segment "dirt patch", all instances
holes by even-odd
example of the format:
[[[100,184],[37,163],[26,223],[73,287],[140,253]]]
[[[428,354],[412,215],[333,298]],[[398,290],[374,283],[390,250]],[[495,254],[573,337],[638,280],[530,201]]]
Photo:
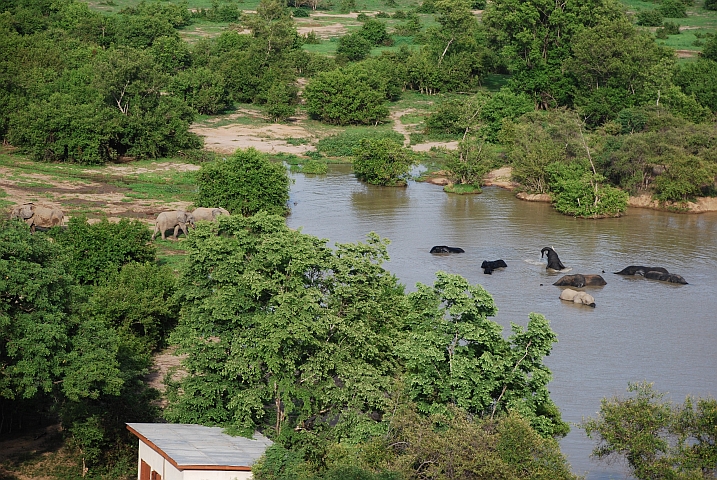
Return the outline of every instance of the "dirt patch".
[[[648,208],[660,210],[674,210],[685,211],[689,213],[717,212],[717,198],[711,197],[698,197],[695,202],[684,202],[686,203],[671,202],[663,203],[657,200],[653,199],[651,195],[647,194],[629,197],[628,202],[628,206],[638,208]]]
[[[678,58],[690,58],[698,56],[698,52],[690,50],[675,50],[675,52]]]
[[[336,23],[328,25],[319,24],[315,22],[303,24],[299,23],[297,27],[297,32],[302,35],[305,35],[313,31],[316,36],[322,39],[328,39],[335,37],[346,35],[347,30],[346,26],[340,23]]]
[[[551,196],[548,194],[532,194],[525,192],[520,192],[515,196],[522,200],[533,202],[540,202],[551,203]]]
[[[452,141],[450,142],[428,142],[415,145],[411,146],[412,150],[419,152],[427,152],[434,148],[444,148],[450,150],[458,150],[459,141]]]
[[[153,356],[153,364],[150,373],[145,377],[149,387],[156,389],[163,394],[167,390],[163,380],[169,372],[172,372],[172,380],[179,380],[187,375],[186,371],[181,370],[181,361],[185,359],[188,355],[175,355],[176,346],[173,346]],[[159,406],[163,408],[167,405],[167,401],[162,395],[162,399],[158,402]]]
[[[496,186],[512,190],[516,188],[519,184],[511,180],[512,172],[512,168],[508,166],[491,171],[485,176],[483,180],[485,186]]]
[[[217,127],[193,126],[191,131],[203,137],[205,142],[205,148],[216,152],[229,154],[240,148],[247,148],[252,147],[262,152],[269,153],[287,153],[299,155],[315,150],[314,145],[291,145],[284,139],[289,138],[302,138],[311,139],[312,137],[304,128],[298,125],[270,124],[262,126],[235,125]]]
[[[401,121],[401,117],[412,112],[416,111],[416,109],[410,108],[409,109],[391,112],[390,117],[393,122],[393,130],[400,134],[404,136],[404,145],[405,147],[409,146],[410,142],[410,137],[408,129],[409,126],[415,126],[413,125],[404,125]]]

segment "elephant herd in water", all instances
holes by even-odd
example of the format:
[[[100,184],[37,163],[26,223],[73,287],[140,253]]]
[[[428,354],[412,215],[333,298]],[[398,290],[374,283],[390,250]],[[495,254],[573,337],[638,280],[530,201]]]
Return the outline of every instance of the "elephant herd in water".
[[[622,275],[641,276],[648,279],[663,281],[671,283],[688,284],[682,276],[670,273],[663,267],[629,266],[614,274]],[[608,284],[600,274],[574,274],[565,275],[552,284],[558,286],[581,288],[588,286],[602,286]],[[561,292],[559,299],[595,307],[595,298],[586,292],[573,290],[568,288]],[[541,251],[541,258],[547,257],[547,270],[560,272],[566,268],[560,260],[558,255],[552,247],[544,247]],[[492,274],[494,270],[508,267],[503,259],[492,261],[483,261],[481,266],[485,274]],[[435,254],[464,253],[464,249],[440,245],[431,248],[430,253]]]

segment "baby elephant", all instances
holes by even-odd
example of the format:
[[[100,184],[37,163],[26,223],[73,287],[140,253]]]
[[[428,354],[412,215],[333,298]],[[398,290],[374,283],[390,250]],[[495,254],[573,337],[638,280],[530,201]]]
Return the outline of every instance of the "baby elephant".
[[[492,274],[493,270],[500,268],[506,268],[507,264],[501,259],[494,261],[483,261],[480,268],[484,269],[484,274]]]
[[[230,215],[226,209],[220,207],[212,208],[200,207],[195,209],[192,213],[195,222],[204,221],[216,221],[217,217],[224,215]]]
[[[566,275],[562,277],[552,285],[559,286],[570,286],[580,288],[587,286],[605,286],[607,283],[602,276],[595,274],[584,275],[580,274],[576,274],[572,275]]]
[[[560,297],[561,300],[572,301],[573,303],[586,305],[595,308],[595,298],[585,292],[576,291],[571,289],[566,289],[561,292]]]
[[[194,227],[194,218],[192,214],[182,210],[178,210],[174,211],[161,212],[157,217],[154,230],[151,239],[153,241],[158,233],[160,233],[163,240],[167,239],[165,236],[166,230],[173,229],[173,238],[176,240],[180,228],[186,237],[188,233],[187,225]]]
[[[442,246],[434,246],[430,251],[431,254],[458,253],[464,253],[464,250],[462,248],[445,246],[440,245]]]

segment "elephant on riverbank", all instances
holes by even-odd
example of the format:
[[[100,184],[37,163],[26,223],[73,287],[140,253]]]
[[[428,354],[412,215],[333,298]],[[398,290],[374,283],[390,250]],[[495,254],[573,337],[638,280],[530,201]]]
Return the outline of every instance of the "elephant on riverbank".
[[[430,251],[431,254],[435,254],[456,253],[464,253],[464,250],[462,248],[445,246],[441,245],[442,246],[433,246]]]
[[[213,208],[201,207],[195,209],[192,213],[195,222],[202,221],[216,221],[217,218],[222,215],[231,215],[226,209],[219,207]]]
[[[36,227],[46,229],[62,225],[64,214],[61,209],[54,207],[47,207],[30,203],[13,207],[11,214],[11,219],[21,219],[28,225],[34,234]]]
[[[483,261],[480,268],[484,269],[484,274],[491,274],[495,269],[508,267],[504,260],[501,259],[493,261]]]
[[[670,273],[665,268],[661,267],[632,266],[628,266],[622,270],[614,273],[620,275],[636,275],[645,276],[646,272],[653,271],[660,272],[666,274]]]
[[[589,306],[593,308],[596,306],[594,297],[593,297],[585,292],[577,291],[570,289],[566,289],[561,292],[559,297],[561,300],[570,301],[577,304],[581,304]]]
[[[572,275],[566,275],[562,277],[552,285],[559,286],[570,286],[580,288],[587,286],[603,286],[607,284],[601,275],[593,274],[584,275],[580,274],[576,274]]]
[[[167,239],[165,236],[166,230],[173,229],[173,238],[176,239],[180,228],[186,237],[187,233],[187,225],[194,227],[194,218],[192,214],[182,210],[178,210],[174,211],[161,212],[157,217],[154,230],[151,239],[153,241],[158,233],[160,233],[163,240]]]
[[[541,259],[547,253],[547,264],[546,269],[556,270],[557,271],[562,270],[566,268],[562,263],[554,249],[551,247],[544,247],[541,251]]]

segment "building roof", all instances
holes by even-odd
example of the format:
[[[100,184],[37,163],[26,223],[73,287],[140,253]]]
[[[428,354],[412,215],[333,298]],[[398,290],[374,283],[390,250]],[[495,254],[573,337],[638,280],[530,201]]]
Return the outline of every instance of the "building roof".
[[[259,433],[254,433],[253,438],[235,437],[223,433],[222,428],[190,424],[140,423],[128,423],[127,428],[138,437],[180,470],[190,469],[247,470],[262,456],[265,451],[273,442]]]

